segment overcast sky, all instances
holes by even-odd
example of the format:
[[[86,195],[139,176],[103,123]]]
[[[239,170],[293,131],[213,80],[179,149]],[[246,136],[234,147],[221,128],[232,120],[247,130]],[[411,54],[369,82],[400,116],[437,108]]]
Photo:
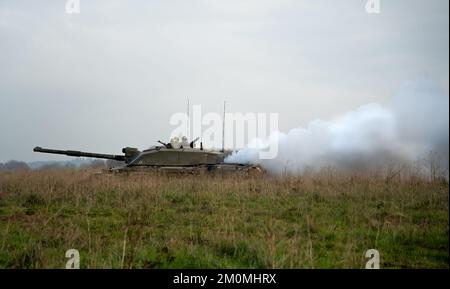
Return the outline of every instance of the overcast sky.
[[[221,112],[223,100],[227,100],[229,112],[278,112],[281,131],[304,125],[316,118],[329,119],[366,103],[375,102],[386,104],[402,82],[424,77],[431,80],[448,94],[449,88],[449,0],[381,0],[381,14],[367,14],[365,8],[366,0],[175,0],[144,1],[81,0],[81,14],[65,13],[65,0],[41,1],[1,0],[0,6],[0,162],[15,159],[28,161],[54,159],[64,159],[56,156],[32,153],[33,146],[75,149],[118,154],[123,146],[146,148],[159,139],[166,140],[173,129],[168,122],[172,113],[185,111],[187,97],[192,104],[202,104],[204,112]]]

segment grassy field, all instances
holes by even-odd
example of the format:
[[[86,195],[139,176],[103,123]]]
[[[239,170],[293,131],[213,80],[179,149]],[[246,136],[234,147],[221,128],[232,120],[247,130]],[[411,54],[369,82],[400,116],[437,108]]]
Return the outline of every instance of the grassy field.
[[[381,253],[381,268],[449,268],[449,194],[447,181],[431,182],[417,179],[389,180],[378,177],[335,177],[326,174],[295,177],[268,177],[245,178],[234,176],[178,176],[156,175],[98,175],[93,169],[75,170],[16,172],[0,172],[0,268],[64,268],[67,261],[65,251],[74,248],[80,251],[82,268],[365,268],[365,251],[374,248]]]

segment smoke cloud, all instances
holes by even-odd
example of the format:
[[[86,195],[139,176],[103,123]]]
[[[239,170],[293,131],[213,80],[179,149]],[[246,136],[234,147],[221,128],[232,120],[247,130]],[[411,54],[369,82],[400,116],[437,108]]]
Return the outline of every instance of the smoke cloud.
[[[412,82],[407,82],[402,85],[386,107],[374,103],[365,105],[355,109],[332,121],[316,120],[312,121],[305,127],[294,128],[286,133],[278,132],[273,134],[266,140],[257,139],[245,148],[234,153],[226,159],[227,162],[242,163],[254,163],[259,164],[272,173],[299,173],[306,169],[320,169],[328,167],[342,168],[350,170],[375,169],[394,162],[405,163],[418,163],[433,154],[437,166],[448,176],[449,159],[449,95],[437,88],[430,80],[423,79]],[[258,156],[259,150],[269,145],[278,140],[278,156],[271,160],[260,160]]]

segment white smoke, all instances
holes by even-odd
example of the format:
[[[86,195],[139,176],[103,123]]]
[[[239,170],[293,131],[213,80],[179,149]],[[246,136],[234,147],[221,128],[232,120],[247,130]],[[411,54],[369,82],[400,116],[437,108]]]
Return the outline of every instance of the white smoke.
[[[326,167],[331,167],[351,169],[376,168],[393,161],[414,162],[424,158],[432,152],[437,158],[438,165],[448,173],[449,141],[449,99],[448,95],[436,88],[431,81],[424,80],[404,83],[392,99],[389,107],[384,107],[378,104],[367,104],[347,113],[338,119],[331,121],[315,120],[309,123],[306,128],[301,127],[293,129],[286,133],[277,132],[265,140],[258,139],[253,142],[253,146],[249,146],[230,155],[225,161],[236,163],[253,163],[260,164],[268,170],[275,173],[287,172],[292,173],[300,172],[306,168],[320,169]],[[278,154],[276,158],[271,160],[259,160],[259,150],[270,145],[273,141],[278,141]]]

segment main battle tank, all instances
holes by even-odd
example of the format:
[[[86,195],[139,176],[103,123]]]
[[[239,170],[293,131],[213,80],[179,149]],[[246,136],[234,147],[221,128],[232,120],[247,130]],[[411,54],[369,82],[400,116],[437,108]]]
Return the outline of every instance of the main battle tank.
[[[107,159],[124,163],[119,166],[110,169],[111,172],[157,171],[184,173],[211,172],[235,172],[257,174],[264,172],[259,166],[234,163],[225,163],[224,160],[231,152],[229,151],[205,150],[201,142],[199,148],[194,147],[198,139],[188,142],[186,137],[179,138],[175,137],[168,143],[157,141],[162,145],[153,146],[145,151],[140,151],[136,148],[126,147],[122,149],[122,155],[116,155],[102,154],[69,150],[58,150],[35,147],[33,151],[43,153],[58,154],[76,157],[82,157]]]

